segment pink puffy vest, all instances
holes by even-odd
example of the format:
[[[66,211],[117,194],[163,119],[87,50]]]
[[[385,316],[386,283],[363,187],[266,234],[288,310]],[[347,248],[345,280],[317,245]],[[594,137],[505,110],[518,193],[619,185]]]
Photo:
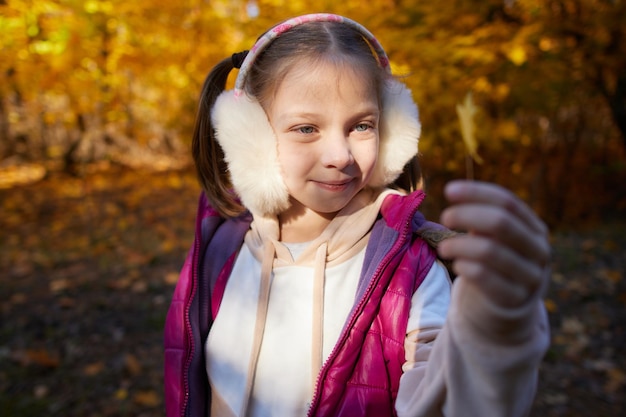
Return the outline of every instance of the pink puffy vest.
[[[396,416],[394,405],[405,360],[404,343],[412,296],[427,274],[436,258],[436,252],[415,233],[429,224],[417,210],[424,197],[423,193],[417,192],[407,196],[389,195],[381,209],[382,218],[375,223],[367,250],[355,305],[335,347],[320,373],[308,416]],[[209,391],[204,368],[203,345],[210,326],[210,318],[217,311],[236,253],[242,242],[223,242],[219,237],[243,236],[250,219],[239,219],[232,225],[217,219],[203,197],[200,203],[195,244],[186,261],[166,320],[165,333],[165,393],[167,417],[204,417],[208,415]],[[198,272],[200,253],[211,253],[210,267]],[[199,275],[210,284],[199,283]],[[211,306],[201,300],[211,298]]]

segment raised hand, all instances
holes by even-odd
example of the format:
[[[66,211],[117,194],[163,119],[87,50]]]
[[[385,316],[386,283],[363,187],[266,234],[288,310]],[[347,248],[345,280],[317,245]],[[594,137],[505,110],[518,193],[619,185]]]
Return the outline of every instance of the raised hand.
[[[476,285],[494,302],[503,307],[513,308],[522,304],[537,291],[544,291],[549,277],[549,263],[551,251],[548,238],[548,230],[546,226],[525,203],[508,190],[494,184],[471,181],[453,181],[446,186],[445,195],[452,205],[441,214],[441,223],[449,228],[467,232],[441,242],[439,248],[439,255],[446,259],[452,259],[454,272],[471,283]]]

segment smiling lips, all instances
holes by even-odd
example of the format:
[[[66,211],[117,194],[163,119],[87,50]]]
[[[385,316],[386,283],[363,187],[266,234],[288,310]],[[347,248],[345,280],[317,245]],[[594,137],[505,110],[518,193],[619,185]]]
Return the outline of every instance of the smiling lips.
[[[354,180],[354,178],[344,180],[336,181],[312,181],[322,188],[332,191],[343,191],[351,185]]]

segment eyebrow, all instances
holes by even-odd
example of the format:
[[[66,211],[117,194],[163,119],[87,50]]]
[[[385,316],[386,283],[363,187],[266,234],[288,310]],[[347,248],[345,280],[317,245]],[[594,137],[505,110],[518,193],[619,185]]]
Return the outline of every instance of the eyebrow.
[[[280,120],[299,117],[306,118],[310,118],[319,116],[319,113],[306,111],[300,112],[295,110],[289,112],[283,113],[280,118]],[[377,107],[365,107],[364,109],[355,112],[352,116],[352,118],[357,119],[362,117],[371,116],[375,116],[379,117],[382,111]]]

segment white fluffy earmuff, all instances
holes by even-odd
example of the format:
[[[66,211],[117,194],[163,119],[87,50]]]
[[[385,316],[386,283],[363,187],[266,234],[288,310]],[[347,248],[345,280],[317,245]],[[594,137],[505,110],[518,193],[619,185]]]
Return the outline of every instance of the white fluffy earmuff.
[[[237,95],[233,89],[219,94],[212,111],[212,121],[215,131],[216,138],[223,150],[233,186],[243,205],[254,214],[276,214],[289,207],[289,194],[283,180],[277,154],[277,143],[273,129],[260,103],[246,94]]]
[[[418,152],[418,142],[421,132],[418,109],[412,97],[411,91],[402,83],[395,80],[388,80],[382,94],[382,109],[379,126],[379,152],[375,170],[367,185],[374,187],[382,187],[390,184],[399,177],[404,167]]]

